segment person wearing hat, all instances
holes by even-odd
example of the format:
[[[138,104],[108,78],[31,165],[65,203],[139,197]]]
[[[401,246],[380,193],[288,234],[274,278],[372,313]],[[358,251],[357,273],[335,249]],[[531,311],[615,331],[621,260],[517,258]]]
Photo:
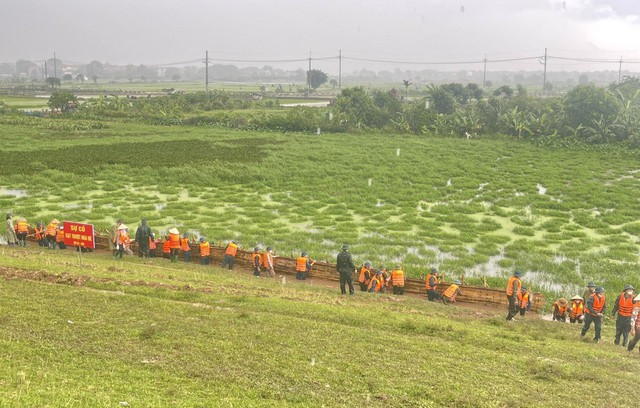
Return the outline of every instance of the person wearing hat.
[[[144,257],[149,258],[150,254],[150,241],[154,239],[151,229],[147,224],[147,220],[142,218],[141,225],[136,229],[135,240],[138,245],[138,255],[141,259]]]
[[[524,317],[526,312],[531,310],[531,294],[527,287],[523,286],[521,288],[521,295],[519,299],[519,310],[520,316]]]
[[[381,270],[377,270],[370,280],[368,286],[368,292],[376,293],[380,293],[385,284],[383,275]]]
[[[110,238],[110,249],[112,249],[114,257],[117,255],[118,249],[118,244],[120,231],[119,228],[123,223],[122,219],[117,219],[112,229],[108,231]],[[53,220],[56,221],[58,220]]]
[[[553,304],[553,308],[552,312],[553,316],[552,321],[559,321],[566,322],[568,311],[568,301],[564,298],[560,298]]]
[[[586,303],[584,325],[581,334],[584,337],[589,329],[592,322],[594,323],[595,331],[594,341],[599,344],[601,337],[601,329],[603,316],[606,312],[606,301],[604,293],[605,291],[601,285],[595,288],[594,293],[588,299]]]
[[[361,291],[368,291],[370,286],[370,282],[373,277],[372,270],[371,271],[372,265],[370,261],[366,261],[360,271],[358,280]]]
[[[405,279],[405,275],[401,265],[397,264],[391,272],[391,282],[392,286],[393,294],[400,295],[404,295]]]
[[[302,251],[300,256],[296,260],[296,280],[306,280],[309,271],[312,265],[315,264],[315,261],[309,258],[307,252]]]
[[[508,310],[507,321],[512,321],[518,313],[519,309],[519,300],[521,296],[522,283],[520,279],[522,272],[517,269],[509,280],[506,289],[506,294],[509,304]]]
[[[252,265],[254,270],[253,275],[257,277],[261,276],[260,275],[260,268],[262,261],[262,254],[260,249],[257,245],[254,249],[253,253],[251,255]]]
[[[621,335],[623,339],[622,344],[623,347],[627,346],[628,338],[631,326],[631,317],[634,306],[633,300],[634,296],[633,292],[635,288],[631,285],[626,285],[623,289],[622,293],[617,297],[613,305],[612,316],[618,315],[616,321],[616,332],[614,344],[619,346]]]
[[[58,230],[56,236],[56,243],[59,249],[66,249],[66,246],[64,242],[64,227],[63,225],[59,225]]]
[[[49,248],[51,249],[55,249],[56,247],[56,237],[58,229],[58,227],[60,223],[57,219],[54,218],[48,225],[45,231],[45,236],[48,243]]]
[[[6,240],[9,246],[14,246],[18,242],[12,218],[12,214],[11,212],[7,212],[6,217]]]
[[[461,284],[461,280],[455,280],[444,292],[441,297],[443,304],[448,305],[455,302],[456,295],[463,295],[459,287]]]
[[[591,295],[595,293],[595,289],[597,285],[592,281],[591,281],[587,283],[587,288],[583,294],[582,299],[583,297],[584,301],[587,301]]]
[[[211,251],[209,242],[207,242],[203,236],[199,240],[200,260],[200,264],[203,265],[207,265],[209,264]]]
[[[188,233],[185,233],[181,241],[181,249],[183,256],[184,262],[188,263],[189,261],[190,263],[191,250],[190,241]]]
[[[355,293],[353,282],[353,273],[357,271],[347,244],[344,244],[341,252],[337,255],[336,269],[340,276],[340,284],[341,294],[344,295],[346,294],[346,286],[348,283],[349,289],[349,294],[352,295]]]
[[[123,254],[130,243],[130,239],[128,235],[127,227],[122,223],[118,228],[118,240],[116,244],[117,248],[115,259],[123,259]]]
[[[440,300],[441,296],[437,291],[438,281],[438,270],[434,266],[431,270],[430,274],[426,276],[425,282],[428,300],[431,301],[435,301]]]
[[[634,307],[630,321],[630,333],[633,337],[631,341],[629,342],[627,350],[632,351],[640,339],[640,319],[637,318],[640,313],[640,295],[638,295],[633,299],[634,303]]]
[[[26,219],[22,217],[17,217],[15,228],[16,238],[19,246],[26,247],[26,239],[29,232],[29,226]]]
[[[582,323],[584,318],[584,300],[581,296],[576,295],[570,299],[571,303],[569,309],[569,315],[570,323]]]
[[[170,258],[172,263],[177,263],[178,261],[179,252],[181,247],[181,243],[180,234],[178,229],[174,227],[169,230],[169,236],[168,234],[170,253]]]
[[[40,247],[47,247],[48,245],[45,235],[45,231],[44,227],[42,223],[38,222],[34,230],[34,235]]]
[[[273,254],[272,248],[268,246],[265,251],[262,258],[262,264],[265,269],[268,273],[271,278],[275,277]]]
[[[229,242],[225,249],[225,252],[222,263],[222,268],[228,267],[228,270],[233,271],[235,262],[235,257],[237,253],[238,249],[238,242],[235,240],[231,240],[233,241]]]

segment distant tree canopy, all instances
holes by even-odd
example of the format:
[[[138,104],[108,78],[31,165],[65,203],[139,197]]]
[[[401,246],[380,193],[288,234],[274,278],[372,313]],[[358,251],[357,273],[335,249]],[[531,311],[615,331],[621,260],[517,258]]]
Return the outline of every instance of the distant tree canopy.
[[[581,125],[589,127],[593,127],[597,121],[603,121],[607,123],[612,123],[621,107],[620,101],[611,93],[605,89],[599,88],[592,84],[589,85],[580,85],[568,92],[564,98],[564,107],[566,118],[566,123],[570,126],[575,128]]]
[[[307,77],[310,88],[316,89],[322,85],[327,82],[328,78],[327,74],[320,70],[314,69],[307,72]]]
[[[56,86],[59,87],[61,86],[61,81],[59,78],[53,77],[47,77],[45,81],[52,89],[56,87]]]
[[[52,93],[48,101],[48,105],[51,109],[56,110],[62,111],[66,108],[69,103],[77,103],[77,97],[71,92],[67,90],[56,90],[52,92]]]

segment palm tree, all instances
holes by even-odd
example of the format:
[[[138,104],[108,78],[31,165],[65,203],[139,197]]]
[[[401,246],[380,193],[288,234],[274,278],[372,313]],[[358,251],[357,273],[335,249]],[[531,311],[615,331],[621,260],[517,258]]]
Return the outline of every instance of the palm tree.
[[[403,80],[403,84],[405,87],[405,96],[408,97],[408,88],[412,83],[408,80]]]

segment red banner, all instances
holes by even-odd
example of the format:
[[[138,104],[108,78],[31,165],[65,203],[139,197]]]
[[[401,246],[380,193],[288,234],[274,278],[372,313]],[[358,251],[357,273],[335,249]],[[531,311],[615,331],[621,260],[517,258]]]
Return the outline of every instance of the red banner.
[[[65,221],[63,222],[64,240],[65,245],[87,248],[95,248],[94,229],[93,225]]]

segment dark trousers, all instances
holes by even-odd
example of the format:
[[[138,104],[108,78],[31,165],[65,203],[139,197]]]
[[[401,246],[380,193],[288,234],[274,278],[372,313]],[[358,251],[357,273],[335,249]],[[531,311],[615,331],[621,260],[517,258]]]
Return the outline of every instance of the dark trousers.
[[[629,342],[628,347],[628,351],[632,351],[640,339],[640,328],[636,326],[635,333],[635,334],[632,340]]]
[[[46,238],[44,236],[42,239],[38,241],[40,247],[48,247],[48,242]]]
[[[582,323],[584,318],[583,316],[579,316],[575,318],[571,318],[570,316],[570,323]]]
[[[519,308],[520,317],[521,316],[525,316],[526,310],[528,309],[524,308]],[[563,321],[566,321],[566,317],[565,317]]]
[[[296,279],[299,280],[306,280],[307,276],[307,271],[296,271]]]
[[[585,336],[590,327],[592,322],[594,323],[595,333],[594,340],[599,340],[601,337],[601,333],[602,317],[598,316],[593,316],[587,312],[584,319],[584,325],[582,329],[581,336]]]
[[[616,334],[614,344],[618,345],[620,341],[621,335],[623,338],[622,347],[627,345],[630,328],[631,316],[622,316],[618,315],[616,322]]]
[[[440,299],[441,295],[435,290],[432,289],[427,291],[427,296],[429,301],[436,301]]]
[[[146,257],[149,258],[150,254],[149,246],[148,241],[146,244],[141,242],[139,242],[138,245],[138,256],[142,258],[142,257]]]
[[[171,256],[171,262],[178,262],[179,250],[178,248],[171,248],[170,252]]]
[[[183,255],[184,262],[190,262],[191,252],[192,251],[182,251]]]
[[[514,294],[511,296],[507,296],[509,303],[508,310],[508,314],[506,320],[510,321],[511,320],[518,314],[519,307],[518,306],[518,301],[517,296],[518,295]]]
[[[56,242],[57,244],[59,249],[66,249],[66,244],[65,246],[64,241],[58,241]]]
[[[19,246],[26,247],[26,241],[27,233],[17,233],[16,235],[18,242]]]
[[[360,290],[362,291],[366,291],[364,292],[368,291],[368,284],[364,282],[359,282]]]
[[[201,257],[200,260],[200,264],[203,265],[209,265],[209,257],[207,256],[203,257]]]
[[[566,322],[566,314],[562,316],[559,315],[554,313],[553,316],[553,320],[555,321],[559,321]]]
[[[124,249],[124,245],[118,245],[116,251],[115,258],[118,259],[118,258],[121,259],[123,258]]]
[[[223,258],[222,267],[223,269],[228,266],[229,271],[234,269],[234,263],[235,259],[233,256],[225,254]]]
[[[48,242],[48,245],[50,249],[56,249],[56,237],[54,236],[47,236],[46,238]]]
[[[258,267],[254,266],[254,270],[253,275],[259,277],[260,275],[260,267]]]
[[[397,286],[393,286],[393,294],[399,295],[403,295],[404,293],[404,286],[403,286],[395,285]]]
[[[339,272],[340,276],[340,286],[341,292],[342,294],[346,294],[346,285],[348,284],[349,288],[349,292],[350,294],[354,294],[355,293],[353,281],[353,277],[351,271],[341,271]]]

